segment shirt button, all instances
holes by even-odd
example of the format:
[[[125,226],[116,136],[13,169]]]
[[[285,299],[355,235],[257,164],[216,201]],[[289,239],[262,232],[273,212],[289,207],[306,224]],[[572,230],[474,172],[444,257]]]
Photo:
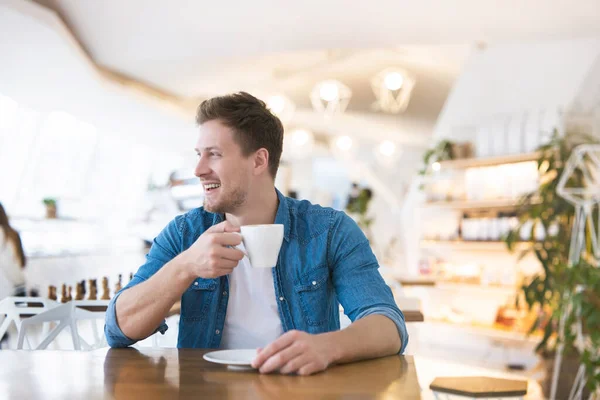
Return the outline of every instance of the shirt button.
[[[225,290],[223,293],[223,296],[226,296],[227,294],[227,293]]]
[[[194,282],[194,285],[197,286],[198,286],[198,282]]]
[[[218,336],[220,334],[220,330],[217,329],[215,332]]]
[[[281,301],[284,301],[284,297],[279,297],[280,302]]]
[[[316,285],[317,282],[316,281],[312,281],[312,285]]]

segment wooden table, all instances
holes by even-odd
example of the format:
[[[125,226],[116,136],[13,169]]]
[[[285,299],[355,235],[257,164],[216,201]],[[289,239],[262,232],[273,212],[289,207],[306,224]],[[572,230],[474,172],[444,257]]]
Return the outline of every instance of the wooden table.
[[[231,371],[224,366],[207,362],[201,357],[207,350],[162,348],[137,350],[131,349],[103,349],[90,352],[54,351],[0,351],[0,398],[5,399],[195,399],[406,399],[421,399],[414,361],[411,356],[394,356],[331,367],[327,371],[311,376],[262,375],[253,370]]]

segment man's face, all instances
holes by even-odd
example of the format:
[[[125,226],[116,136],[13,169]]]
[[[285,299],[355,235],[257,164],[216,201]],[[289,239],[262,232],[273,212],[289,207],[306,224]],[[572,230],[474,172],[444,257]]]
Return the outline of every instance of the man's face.
[[[244,157],[240,147],[235,141],[232,129],[224,125],[218,119],[203,123],[200,127],[200,133],[196,148],[198,155],[198,162],[194,174],[201,179],[205,192],[204,207],[207,211],[215,213],[233,213],[245,203],[251,185],[253,161],[252,156]]]

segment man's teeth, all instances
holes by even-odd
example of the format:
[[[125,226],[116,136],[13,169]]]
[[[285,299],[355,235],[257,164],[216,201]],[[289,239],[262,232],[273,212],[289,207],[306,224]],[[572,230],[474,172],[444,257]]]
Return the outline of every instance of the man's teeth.
[[[204,185],[204,188],[208,190],[210,189],[214,189],[219,187],[222,185],[218,184],[207,184],[209,185]]]

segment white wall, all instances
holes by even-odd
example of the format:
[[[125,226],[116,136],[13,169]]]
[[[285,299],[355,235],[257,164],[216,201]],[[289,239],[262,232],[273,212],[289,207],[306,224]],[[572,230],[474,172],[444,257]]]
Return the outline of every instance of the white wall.
[[[193,149],[195,131],[193,111],[188,115],[176,110],[166,102],[147,96],[135,96],[132,92],[102,77],[55,15],[51,12],[31,2],[10,0],[0,4],[0,93],[12,98],[22,105],[40,112],[65,111],[94,126],[107,134],[128,138],[152,147],[182,151],[186,145]]]
[[[165,160],[179,160],[183,154],[192,153],[196,134],[193,117],[169,107],[166,101],[148,96],[141,96],[104,78],[81,50],[53,13],[33,3],[11,0],[0,3],[0,181],[0,199],[12,215],[31,216],[43,215],[42,197],[58,197],[62,204],[62,215],[84,218],[113,215],[115,209],[130,217],[140,212],[149,176],[158,169],[165,169]],[[57,116],[63,116],[60,123],[51,123]],[[181,163],[171,165],[172,169],[182,167]]]
[[[452,90],[439,117],[434,134],[435,139],[446,138],[465,140],[472,138],[473,130],[462,128],[477,125],[483,120],[502,114],[513,114],[543,110],[555,110],[567,108],[576,97],[588,73],[600,55],[600,38],[531,43],[499,45],[475,52],[467,62],[463,71]]]

